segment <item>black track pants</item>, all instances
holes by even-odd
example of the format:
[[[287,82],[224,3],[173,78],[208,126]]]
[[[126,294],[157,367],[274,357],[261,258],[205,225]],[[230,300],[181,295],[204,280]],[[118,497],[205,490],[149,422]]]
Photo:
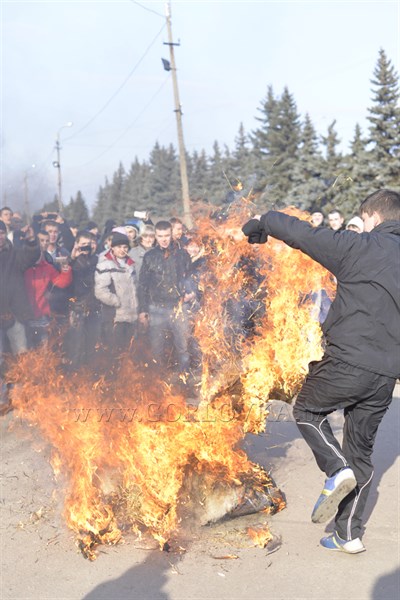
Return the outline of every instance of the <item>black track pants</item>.
[[[337,533],[343,539],[350,540],[360,536],[362,529],[362,518],[373,474],[371,456],[378,427],[391,401],[396,379],[354,367],[335,358],[324,356],[321,361],[310,363],[309,372],[294,405],[293,414],[300,431],[313,452],[319,467],[329,478],[337,470],[349,465],[354,471],[358,484],[355,490],[341,502],[335,520]],[[336,409],[344,409],[345,419],[342,448],[333,434],[327,416]]]

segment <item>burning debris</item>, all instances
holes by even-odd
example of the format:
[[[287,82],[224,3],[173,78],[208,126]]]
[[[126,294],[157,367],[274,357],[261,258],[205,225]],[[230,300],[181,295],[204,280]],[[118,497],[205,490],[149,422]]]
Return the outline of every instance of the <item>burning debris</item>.
[[[276,392],[289,401],[297,391],[309,361],[321,357],[321,331],[311,312],[311,293],[319,289],[333,289],[328,273],[304,255],[274,240],[257,250],[243,239],[239,228],[252,208],[244,202],[244,214],[236,214],[221,223],[204,219],[199,221],[197,235],[202,241],[208,266],[200,276],[202,302],[195,315],[194,335],[200,349],[202,368],[198,406],[191,405],[182,393],[161,378],[154,365],[141,363],[128,356],[122,358],[109,376],[95,377],[89,370],[63,375],[58,354],[44,348],[21,356],[11,370],[10,378],[15,384],[12,395],[15,414],[37,430],[52,449],[51,463],[57,479],[65,490],[65,518],[68,526],[76,533],[82,554],[92,560],[96,558],[96,547],[100,544],[117,544],[128,531],[139,536],[149,533],[164,549],[189,518],[202,525],[261,511],[270,515],[285,507],[285,499],[265,470],[251,461],[239,445],[246,434],[264,432],[269,400]],[[268,532],[257,533],[258,545],[268,543]]]

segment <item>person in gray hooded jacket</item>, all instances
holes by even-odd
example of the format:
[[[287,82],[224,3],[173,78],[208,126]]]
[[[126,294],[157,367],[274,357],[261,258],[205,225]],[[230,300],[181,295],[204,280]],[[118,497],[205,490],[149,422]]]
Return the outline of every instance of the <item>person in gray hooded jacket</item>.
[[[134,330],[137,317],[136,274],[134,261],[128,255],[130,246],[128,237],[122,233],[114,232],[112,238],[110,250],[105,254],[103,260],[97,264],[95,276],[95,296],[102,304],[111,309],[112,331],[112,341],[113,349],[119,352],[125,351],[129,348],[134,334]]]

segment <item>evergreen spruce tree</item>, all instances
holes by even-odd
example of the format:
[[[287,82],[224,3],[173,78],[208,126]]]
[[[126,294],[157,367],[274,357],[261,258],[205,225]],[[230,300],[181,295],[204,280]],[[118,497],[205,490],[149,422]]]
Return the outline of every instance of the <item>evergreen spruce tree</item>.
[[[225,201],[229,189],[229,184],[226,179],[226,159],[223,155],[217,141],[215,141],[213,145],[213,153],[209,160],[209,171],[207,183],[207,194],[211,203],[214,205],[219,205]]]
[[[292,174],[293,186],[288,194],[288,201],[303,210],[321,210],[321,203],[326,186],[322,176],[323,166],[323,158],[319,147],[318,136],[308,113],[306,113],[304,121],[301,131],[300,143],[298,151],[298,159],[294,165]]]
[[[378,61],[371,82],[373,86],[373,104],[368,110],[369,114],[367,118],[370,123],[369,131],[370,137],[369,141],[372,147],[372,157],[376,174],[376,187],[391,187],[399,189],[400,185],[400,134],[399,77],[383,49],[380,49]]]
[[[105,186],[100,188],[98,195],[98,198],[93,210],[93,218],[98,225],[102,227],[106,220],[113,219],[120,225],[120,218],[119,214],[121,207],[121,200],[125,177],[125,171],[121,162],[118,169],[114,174],[112,182],[109,182],[107,177],[105,181]]]
[[[193,152],[191,158],[192,169],[189,184],[192,200],[203,200],[209,197],[208,190],[208,184],[209,168],[208,159],[204,149],[199,153],[196,151]]]
[[[321,201],[321,208],[324,208],[326,213],[335,208],[341,210],[341,204],[343,200],[342,193],[346,186],[350,176],[349,172],[344,169],[343,157],[341,153],[338,149],[340,142],[335,128],[336,120],[334,120],[328,127],[326,136],[321,136],[322,143],[325,148],[325,159],[323,169],[323,179],[326,186],[323,199]]]
[[[179,168],[174,149],[172,145],[167,149],[160,146],[157,141],[150,154],[148,181],[149,201],[157,214],[161,217],[170,218],[173,214],[182,212],[180,200],[181,194],[178,195]]]
[[[248,189],[253,187],[255,181],[254,172],[254,164],[251,151],[249,147],[249,141],[244,129],[243,123],[240,123],[238,133],[234,141],[235,145],[232,153],[229,158],[227,169],[230,177],[243,184],[245,193]]]
[[[367,140],[363,137],[361,127],[357,123],[354,132],[354,136],[350,144],[350,153],[344,157],[344,168],[349,174],[349,178],[342,184],[342,194],[343,198],[341,206],[347,220],[358,213],[359,204],[370,192],[370,190],[374,188],[375,174],[370,150],[367,150]]]
[[[122,195],[120,212],[119,213],[121,222],[128,218],[132,218],[135,210],[150,210],[149,201],[148,179],[149,173],[149,166],[144,162],[140,163],[137,156],[132,164],[129,172],[126,177]]]
[[[273,163],[273,158],[271,161],[272,145],[271,136],[273,131],[278,127],[279,109],[279,100],[275,98],[272,86],[268,86],[266,98],[261,102],[261,106],[256,109],[262,115],[255,118],[260,122],[260,127],[250,134],[250,139],[252,143],[252,150],[253,168],[255,175],[255,187],[256,191],[263,191],[267,183],[267,173],[269,165]]]
[[[110,191],[110,204],[109,208],[111,212],[111,216],[106,218],[114,218],[118,223],[122,223],[123,219],[123,212],[124,192],[126,177],[126,172],[121,161],[117,170],[114,174]]]
[[[289,193],[294,186],[300,182],[296,178],[295,166],[298,159],[298,155],[301,133],[301,128],[300,121],[295,101],[286,86],[278,105],[278,109],[275,113],[275,121],[268,133],[269,140],[268,153],[266,164],[266,179],[267,183],[266,192],[264,196],[268,203],[276,203],[278,207],[286,206],[290,204]]]
[[[82,191],[78,191],[75,199],[71,197],[69,204],[65,206],[64,217],[69,221],[75,221],[78,225],[80,227],[87,223],[89,219],[89,213],[88,208],[81,192]]]

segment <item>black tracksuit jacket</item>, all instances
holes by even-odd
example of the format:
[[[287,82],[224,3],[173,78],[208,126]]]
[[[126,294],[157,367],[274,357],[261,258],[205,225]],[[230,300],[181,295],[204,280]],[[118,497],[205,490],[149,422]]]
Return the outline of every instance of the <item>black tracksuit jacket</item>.
[[[330,271],[337,278],[337,292],[323,326],[327,344],[325,353],[354,366],[394,378],[400,378],[400,221],[385,221],[368,233],[359,234],[352,231],[335,232],[323,227],[314,228],[306,222],[276,211],[270,211],[261,217],[261,224],[267,234],[283,241],[293,248],[299,249]]]
[[[167,249],[163,249],[157,246],[148,251],[144,256],[139,275],[138,294],[139,313],[148,311],[150,304],[168,308],[174,308],[185,294],[196,290],[191,276],[192,272],[192,267],[190,257],[186,251],[171,244]]]

